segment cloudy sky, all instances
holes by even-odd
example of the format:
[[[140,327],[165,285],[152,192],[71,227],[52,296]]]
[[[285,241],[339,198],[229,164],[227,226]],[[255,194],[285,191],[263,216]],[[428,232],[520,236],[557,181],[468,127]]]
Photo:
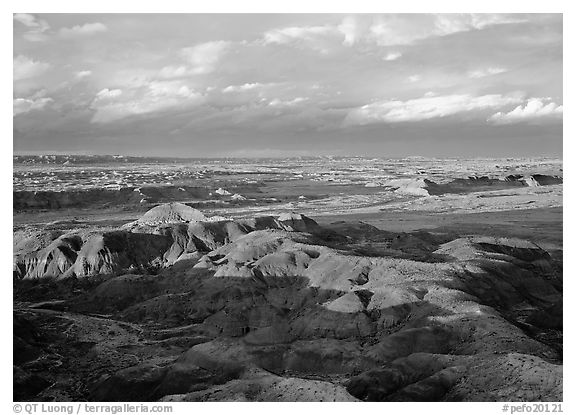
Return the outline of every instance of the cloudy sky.
[[[326,14],[162,14],[14,14],[14,151],[20,153],[85,153],[184,156],[245,156],[346,155],[503,156],[562,155],[562,16],[533,14],[356,15]]]

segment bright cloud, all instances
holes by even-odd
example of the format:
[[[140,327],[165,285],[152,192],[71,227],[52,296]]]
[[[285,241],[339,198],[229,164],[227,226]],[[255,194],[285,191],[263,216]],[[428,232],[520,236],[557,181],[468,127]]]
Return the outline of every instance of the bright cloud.
[[[370,43],[382,46],[407,45],[431,37],[444,36],[460,32],[484,29],[493,25],[519,23],[524,22],[524,20],[504,15],[480,14],[456,14],[396,15],[360,16],[346,16],[339,25],[296,26],[273,29],[264,34],[264,42],[268,44],[302,44],[317,50],[324,52],[328,51],[328,45],[343,45],[349,47],[359,43]],[[402,55],[398,52],[391,52],[384,60],[396,60]]]
[[[247,84],[239,85],[231,85],[223,89],[222,92],[226,93],[233,92],[241,92],[255,89],[259,88],[264,85],[258,83],[245,83]]]
[[[107,88],[98,92],[95,97],[95,100],[99,101],[116,98],[122,95],[122,90],[118,89],[115,89],[111,90]]]
[[[155,113],[165,111],[172,108],[185,108],[191,105],[197,105],[203,101],[203,96],[192,89],[180,81],[154,81],[149,83],[146,87],[126,92],[116,89],[111,90],[105,89],[97,93],[90,107],[96,111],[92,119],[92,123],[108,123],[122,119],[130,116],[137,115]]]
[[[194,74],[205,74],[214,71],[219,61],[223,55],[230,47],[232,43],[225,41],[213,41],[211,42],[202,43],[191,47],[183,48],[180,52],[181,57],[191,65],[191,68],[182,67],[178,67],[175,72],[180,76],[187,73]],[[168,70],[166,67],[164,70]]]
[[[355,44],[362,34],[361,29],[358,23],[356,18],[350,16],[344,18],[341,24],[337,27],[339,31],[343,34],[344,38],[344,44],[348,46]]]
[[[84,70],[86,71],[79,71],[75,73],[75,77],[78,79],[80,79],[88,77],[93,73],[89,70]]]
[[[98,22],[93,23],[88,23],[81,25],[77,25],[70,28],[61,28],[59,32],[62,37],[69,37],[86,36],[104,32],[108,30],[108,26]]]
[[[545,103],[546,99],[540,98],[531,98],[526,104],[518,106],[509,112],[498,112],[489,117],[488,121],[495,124],[510,124],[535,120],[556,119],[562,119],[563,113],[563,106],[551,102]]]
[[[39,61],[36,61],[23,55],[19,55],[13,59],[13,77],[14,81],[22,80],[36,77],[42,74],[48,70],[51,66],[47,63]]]
[[[438,14],[434,15],[419,15],[415,16],[403,15],[393,15],[379,16],[376,21],[370,28],[370,35],[380,46],[399,45],[408,45],[421,40],[431,37],[436,37],[450,35],[455,33],[476,30],[481,30],[493,25],[519,23],[524,22],[523,19],[516,18],[503,15],[483,14]],[[414,24],[416,19],[420,21]]]
[[[236,93],[241,92],[252,91],[257,90],[257,91],[265,89],[279,85],[275,83],[266,83],[266,84],[255,82],[257,83],[247,83],[240,85],[230,85],[222,89],[222,93]]]
[[[504,106],[521,102],[521,98],[514,96],[505,96],[498,94],[475,96],[468,94],[455,94],[440,96],[430,96],[404,101],[394,100],[377,102],[363,106],[351,111],[348,115],[345,122],[346,125],[362,125],[376,123],[390,123],[419,121],[440,118],[469,111],[499,108]]]
[[[480,30],[493,25],[510,24],[526,23],[528,21],[526,19],[515,16],[511,16],[503,14],[478,13],[474,14],[465,15],[464,19],[470,19],[470,26],[475,29],[480,29]]]
[[[278,99],[273,99],[269,104],[269,106],[274,107],[292,107],[305,102],[309,100],[309,98],[307,97],[297,97],[291,100],[285,100],[285,101]]]
[[[505,68],[497,67],[487,67],[489,68],[470,71],[468,72],[468,76],[471,78],[481,78],[506,72],[507,71]]]
[[[393,61],[399,59],[402,55],[401,53],[397,52],[389,52],[384,58],[385,61]]]
[[[53,98],[42,98],[34,99],[18,98],[13,100],[13,116],[15,116],[35,110],[40,110],[42,109],[51,102],[53,102]]]
[[[180,58],[186,62],[184,64],[168,65],[161,68],[157,76],[162,79],[171,79],[211,73],[217,68],[217,65],[224,54],[231,47],[231,42],[223,41],[212,41],[203,43],[190,47],[182,48],[179,52]]]
[[[461,32],[473,30],[481,30],[490,26],[504,24],[512,24],[526,22],[522,18],[506,16],[507,15],[482,13],[474,14],[435,14],[434,25],[436,29],[436,34],[441,36]]]

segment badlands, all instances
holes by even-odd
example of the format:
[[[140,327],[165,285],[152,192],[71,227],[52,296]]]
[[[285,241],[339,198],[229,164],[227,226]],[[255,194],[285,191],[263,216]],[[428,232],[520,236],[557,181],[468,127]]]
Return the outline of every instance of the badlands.
[[[548,401],[562,401],[562,269],[561,208],[445,216],[440,217],[421,212],[359,212],[355,215],[310,217],[294,211],[232,218],[205,214],[184,203],[161,203],[133,221],[103,226],[83,226],[73,220],[63,220],[39,226],[14,228],[14,401]]]

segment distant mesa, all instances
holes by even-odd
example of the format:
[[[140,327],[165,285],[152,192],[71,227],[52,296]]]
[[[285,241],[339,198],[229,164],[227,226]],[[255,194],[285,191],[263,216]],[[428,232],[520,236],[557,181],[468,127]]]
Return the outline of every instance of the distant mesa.
[[[136,221],[140,224],[151,225],[174,223],[206,221],[207,217],[200,211],[182,203],[173,202],[171,203],[161,204],[151,209],[147,212],[139,219]]]
[[[433,182],[426,181],[428,180],[420,178],[416,179],[398,179],[392,180],[387,184],[396,187],[395,191],[396,193],[412,195],[421,196],[429,196],[430,194],[428,190],[428,184]]]
[[[215,193],[222,196],[230,196],[232,193],[223,188],[219,188],[213,193]]]
[[[136,220],[128,223],[122,226],[120,230],[125,230],[135,232],[147,232],[164,225],[187,223],[191,224],[201,222],[212,222],[229,221],[230,218],[219,216],[206,216],[200,211],[185,204],[177,202],[171,202],[158,205],[146,212],[143,216]]]
[[[510,175],[503,178],[497,178],[485,176],[470,176],[466,178],[456,178],[446,182],[437,182],[424,178],[409,178],[393,179],[386,182],[383,187],[391,189],[395,192],[401,194],[420,196],[435,196],[447,194],[462,194],[485,191],[504,190],[504,189],[524,187],[533,187],[563,184],[563,177],[535,174],[533,175]],[[364,187],[375,187],[379,184],[372,182],[368,182]]]

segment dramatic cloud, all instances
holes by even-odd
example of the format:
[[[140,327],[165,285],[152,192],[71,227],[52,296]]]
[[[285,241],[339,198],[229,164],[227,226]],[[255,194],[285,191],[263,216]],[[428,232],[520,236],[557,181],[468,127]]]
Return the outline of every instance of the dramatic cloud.
[[[154,81],[145,87],[126,92],[116,89],[111,90],[107,89],[102,90],[96,94],[91,106],[95,113],[92,119],[92,123],[108,123],[135,115],[147,114],[165,111],[172,108],[184,108],[191,105],[196,105],[202,102],[202,95],[191,89],[186,85],[179,81]]]
[[[520,105],[508,113],[503,112],[499,112],[491,116],[487,121],[497,124],[510,124],[522,122],[547,120],[554,119],[562,119],[563,113],[563,106],[550,102],[546,104],[544,99],[538,98],[529,99],[525,105]]]
[[[350,112],[346,120],[346,125],[364,125],[374,123],[386,123],[413,122],[445,117],[464,112],[497,108],[507,105],[522,102],[521,98],[513,96],[505,96],[498,94],[479,96],[474,96],[467,94],[428,97],[430,96],[404,101],[387,101],[377,102],[363,106]]]
[[[77,25],[70,28],[61,28],[59,32],[62,37],[70,37],[87,36],[108,31],[107,26],[98,22],[93,23],[88,23],[81,25]]]
[[[324,154],[334,150],[366,154],[410,154],[422,151],[421,140],[433,141],[436,154],[490,151],[483,141],[497,140],[516,150],[521,139],[525,150],[538,153],[561,150],[562,82],[562,14],[281,14],[266,16],[251,14],[84,14],[15,14],[13,19],[14,69],[13,93],[17,149],[39,151],[86,146],[86,151],[118,153],[131,149],[152,154],[203,155],[259,148],[274,148],[293,151],[305,146],[314,154]],[[531,102],[527,97],[551,97]]]
[[[13,100],[13,116],[18,116],[16,115],[23,114],[35,110],[40,110],[44,108],[48,104],[54,100],[50,98],[27,99],[23,98],[18,98]]]
[[[48,36],[44,33],[50,29],[50,25],[43,19],[39,19],[32,14],[20,13],[16,13],[13,17],[14,21],[21,23],[29,29],[22,36],[27,40],[33,42],[40,42],[46,40]]]
[[[23,55],[19,55],[13,59],[13,77],[14,81],[17,81],[36,77],[42,74],[48,70],[52,66],[46,62],[36,61]]]

